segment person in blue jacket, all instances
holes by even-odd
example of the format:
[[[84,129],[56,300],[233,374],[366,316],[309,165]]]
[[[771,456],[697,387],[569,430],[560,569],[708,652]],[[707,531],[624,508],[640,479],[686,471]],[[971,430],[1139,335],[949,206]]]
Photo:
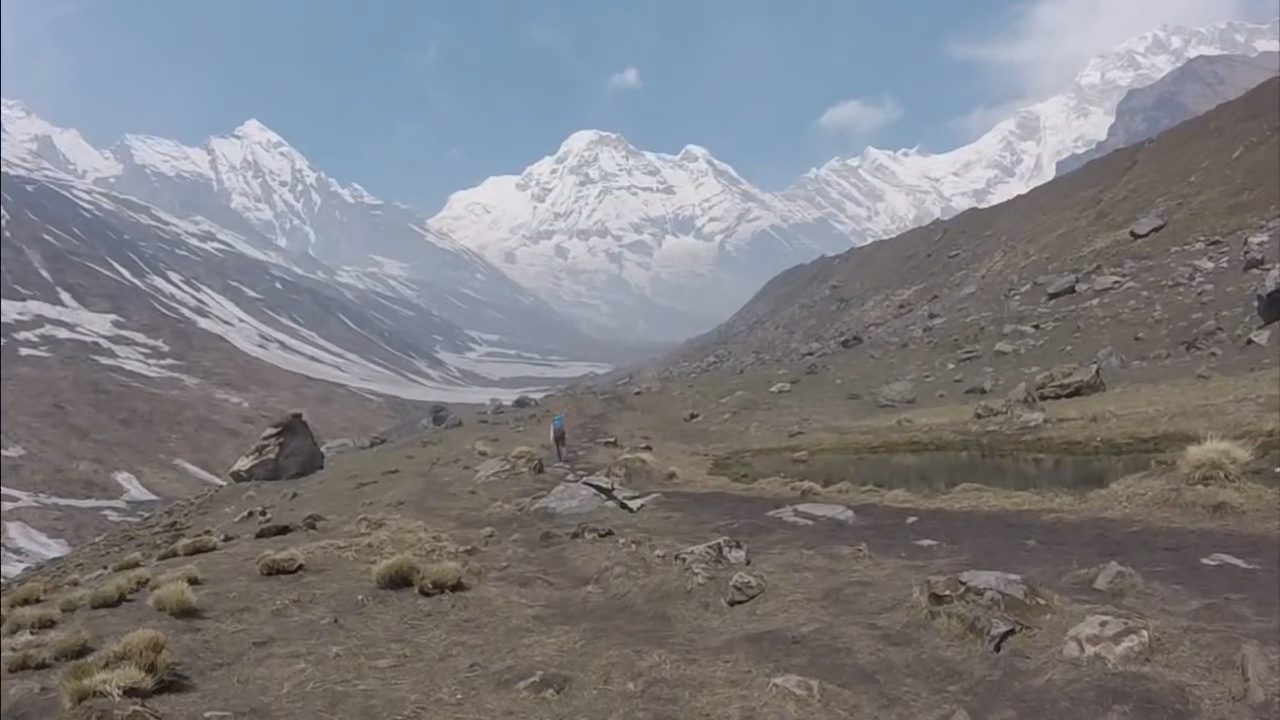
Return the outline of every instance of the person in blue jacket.
[[[563,454],[566,443],[566,432],[564,418],[562,414],[558,413],[552,416],[550,436],[555,449],[558,461],[563,461]]]

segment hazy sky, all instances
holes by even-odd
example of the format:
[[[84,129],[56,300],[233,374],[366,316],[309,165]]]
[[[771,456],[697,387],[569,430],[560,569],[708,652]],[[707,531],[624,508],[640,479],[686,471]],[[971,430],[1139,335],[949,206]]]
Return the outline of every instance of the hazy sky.
[[[704,145],[755,183],[774,190],[834,155],[856,153],[868,144],[948,150],[988,126],[1009,108],[1051,94],[1067,82],[1088,57],[1162,22],[1196,25],[1232,18],[1266,20],[1276,15],[1275,0],[867,0],[537,0],[364,0],[0,0],[0,80],[4,96],[21,99],[52,123],[79,128],[95,145],[108,146],[126,132],[163,135],[194,144],[255,117],[281,134],[324,171],[343,182],[358,182],[378,196],[433,213],[449,194],[490,175],[513,173],[553,151],[571,131],[588,127],[619,131],[642,149],[675,152],[688,143]]]

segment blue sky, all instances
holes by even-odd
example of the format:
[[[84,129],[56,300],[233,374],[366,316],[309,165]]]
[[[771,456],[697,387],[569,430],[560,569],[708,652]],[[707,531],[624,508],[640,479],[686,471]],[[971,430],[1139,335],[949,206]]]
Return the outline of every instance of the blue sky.
[[[1,0],[3,95],[23,100],[55,124],[77,127],[95,144],[108,145],[125,132],[159,134],[194,144],[254,116],[284,136],[323,170],[343,182],[357,181],[376,195],[432,213],[450,193],[494,174],[514,173],[555,149],[570,132],[587,127],[619,131],[641,149],[675,152],[688,143],[704,145],[755,183],[777,190],[813,165],[866,146],[950,149],[1017,104],[1041,98],[1063,84],[1087,57],[1163,21],[1196,25],[1227,18],[1263,19],[1275,15],[1274,0],[864,0],[595,0],[458,0]]]

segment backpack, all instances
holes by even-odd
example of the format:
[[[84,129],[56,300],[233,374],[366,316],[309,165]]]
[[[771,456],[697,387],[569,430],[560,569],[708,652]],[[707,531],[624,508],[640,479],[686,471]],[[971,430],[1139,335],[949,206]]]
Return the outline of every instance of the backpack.
[[[556,414],[552,419],[552,425],[553,429],[559,431],[564,429],[564,417],[560,414]]]

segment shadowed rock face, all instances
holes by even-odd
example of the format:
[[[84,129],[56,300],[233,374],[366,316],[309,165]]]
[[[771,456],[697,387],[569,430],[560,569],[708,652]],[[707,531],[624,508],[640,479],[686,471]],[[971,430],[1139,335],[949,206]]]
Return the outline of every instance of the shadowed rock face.
[[[301,413],[292,413],[287,417],[271,425],[251,448],[229,470],[228,475],[235,482],[277,481],[301,478],[324,469],[325,456],[309,426]]]
[[[1235,99],[1267,79],[1280,73],[1280,53],[1268,52],[1255,55],[1220,55],[1196,57],[1149,86],[1129,91],[1117,107],[1115,118],[1105,139],[1092,149],[1063,159],[1057,163],[1056,175],[1060,177],[1077,169],[1092,160],[1124,147],[1149,139],[1176,125],[1198,116],[1225,102]]]

